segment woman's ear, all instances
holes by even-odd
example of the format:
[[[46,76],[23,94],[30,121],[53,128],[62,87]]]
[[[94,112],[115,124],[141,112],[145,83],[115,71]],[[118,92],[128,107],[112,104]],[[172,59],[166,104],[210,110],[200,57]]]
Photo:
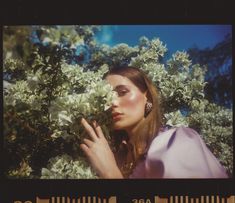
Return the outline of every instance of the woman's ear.
[[[144,94],[145,100],[146,103],[148,100],[147,96],[147,92],[146,90]]]

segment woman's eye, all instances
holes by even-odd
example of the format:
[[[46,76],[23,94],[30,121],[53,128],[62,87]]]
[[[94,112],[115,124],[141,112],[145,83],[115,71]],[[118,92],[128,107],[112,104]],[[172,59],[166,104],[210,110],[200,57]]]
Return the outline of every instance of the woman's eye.
[[[121,90],[117,92],[118,94],[118,96],[123,96],[129,91],[125,90]]]

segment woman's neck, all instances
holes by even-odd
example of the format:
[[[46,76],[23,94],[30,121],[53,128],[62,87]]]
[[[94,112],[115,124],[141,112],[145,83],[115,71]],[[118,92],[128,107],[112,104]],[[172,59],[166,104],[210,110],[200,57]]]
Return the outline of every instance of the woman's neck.
[[[141,121],[134,125],[126,129],[126,131],[128,135],[129,139],[129,143],[133,144],[134,137],[137,135],[139,128],[140,124],[144,121],[144,117]]]
[[[127,133],[129,138],[129,142],[130,142],[134,139],[133,138],[135,135],[137,131],[137,130],[132,128],[130,129],[131,128],[127,129],[126,130]]]

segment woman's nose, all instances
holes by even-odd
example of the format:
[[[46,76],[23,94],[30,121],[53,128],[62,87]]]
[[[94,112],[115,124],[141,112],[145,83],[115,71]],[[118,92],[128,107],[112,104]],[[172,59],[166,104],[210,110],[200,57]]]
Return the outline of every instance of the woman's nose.
[[[119,102],[118,103],[118,98],[114,98],[116,99],[113,99],[112,103],[112,107],[117,107]]]

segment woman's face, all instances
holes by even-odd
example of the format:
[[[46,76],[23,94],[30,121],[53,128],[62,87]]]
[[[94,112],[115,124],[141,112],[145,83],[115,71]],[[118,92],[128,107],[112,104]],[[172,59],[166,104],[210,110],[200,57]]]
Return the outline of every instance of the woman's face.
[[[106,78],[107,82],[112,86],[117,93],[118,97],[113,101],[112,108],[112,114],[114,126],[114,129],[120,129],[129,130],[127,131],[134,129],[144,118],[145,106],[147,99],[144,92],[143,94],[134,83],[126,77],[119,75],[108,75]]]

